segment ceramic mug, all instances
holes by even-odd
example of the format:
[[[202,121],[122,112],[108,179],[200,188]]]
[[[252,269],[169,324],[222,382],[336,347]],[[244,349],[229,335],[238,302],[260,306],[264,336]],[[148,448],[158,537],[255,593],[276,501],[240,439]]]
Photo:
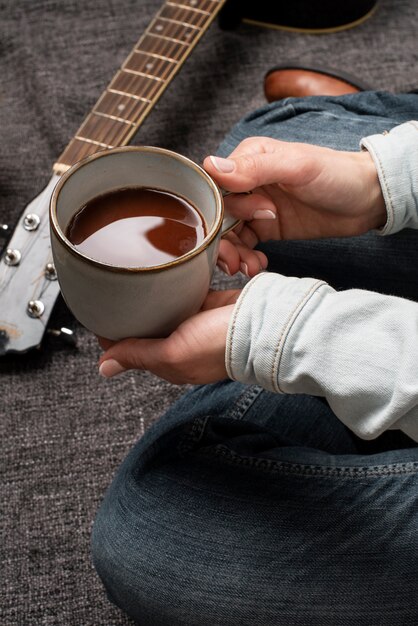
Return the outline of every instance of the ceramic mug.
[[[224,222],[223,198],[219,188],[204,170],[186,157],[162,148],[142,146],[117,148],[97,153],[76,164],[61,177],[53,192],[50,207],[51,242],[53,257],[62,294],[69,308],[82,324],[97,335],[114,340],[130,337],[163,337],[168,335],[184,320],[199,310],[207,294],[216,263],[221,233],[231,226]],[[112,190],[131,186],[157,188],[171,192],[186,199],[199,210],[206,224],[206,236],[194,249],[170,262],[150,267],[126,268],[98,261],[77,250],[66,235],[68,226],[75,213],[92,198]]]

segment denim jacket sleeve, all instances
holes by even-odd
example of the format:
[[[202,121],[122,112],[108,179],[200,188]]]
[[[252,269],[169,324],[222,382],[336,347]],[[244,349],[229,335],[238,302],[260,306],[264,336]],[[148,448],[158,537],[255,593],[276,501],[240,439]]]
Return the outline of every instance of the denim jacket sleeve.
[[[294,278],[265,272],[252,279],[243,290],[236,304],[229,328],[226,353],[226,367],[230,378],[257,385],[276,393],[307,394],[325,397],[336,415],[361,438],[373,439],[387,429],[397,428],[418,442],[418,304],[408,300],[361,290],[337,292],[326,283],[310,278]],[[418,123],[412,122],[397,127],[387,135],[377,135],[363,139],[361,145],[370,151],[377,168],[387,207],[388,219],[380,234],[390,234],[406,227],[418,229]]]
[[[406,228],[418,229],[418,121],[411,121],[396,127],[389,132],[384,134],[370,136],[363,139],[360,144],[362,148],[368,150],[376,167],[385,201],[387,213],[387,221],[383,228],[378,232],[382,235],[392,234]]]

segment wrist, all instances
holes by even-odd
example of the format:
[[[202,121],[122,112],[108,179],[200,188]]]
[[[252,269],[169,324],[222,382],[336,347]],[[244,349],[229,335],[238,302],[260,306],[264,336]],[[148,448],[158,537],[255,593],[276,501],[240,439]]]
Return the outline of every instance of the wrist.
[[[358,154],[358,162],[361,169],[360,174],[363,184],[365,204],[364,221],[364,232],[371,230],[383,228],[387,220],[387,212],[384,198],[377,171],[373,160],[368,151],[363,151]]]

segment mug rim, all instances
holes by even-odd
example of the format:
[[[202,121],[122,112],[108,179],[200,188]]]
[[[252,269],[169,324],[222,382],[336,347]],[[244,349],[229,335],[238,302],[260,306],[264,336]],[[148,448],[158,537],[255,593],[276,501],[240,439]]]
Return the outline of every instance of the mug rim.
[[[203,168],[187,157],[176,152],[163,148],[152,146],[123,146],[97,152],[79,161],[70,168],[61,176],[52,193],[49,211],[51,229],[68,251],[92,265],[111,271],[124,273],[157,272],[184,263],[204,251],[214,241],[222,227],[224,214],[224,206],[222,193],[214,181]],[[97,260],[81,252],[69,241],[58,222],[57,213],[57,204],[59,195],[66,182],[78,169],[95,160],[121,152],[159,153],[173,158],[189,166],[204,178],[213,192],[216,206],[216,213],[213,227],[198,246],[187,253],[168,262],[159,265],[127,267],[112,264]]]

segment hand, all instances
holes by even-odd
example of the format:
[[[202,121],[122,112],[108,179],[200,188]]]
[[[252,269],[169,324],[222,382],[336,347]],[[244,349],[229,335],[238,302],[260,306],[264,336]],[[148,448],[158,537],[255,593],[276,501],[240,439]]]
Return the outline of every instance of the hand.
[[[252,191],[252,195],[231,195],[225,201],[227,210],[234,216],[243,220],[242,224],[224,238],[221,244],[218,265],[232,275],[239,270],[252,277],[267,266],[267,259],[262,253],[252,250],[258,243],[272,239],[306,239],[354,236],[384,225],[386,218],[386,209],[375,166],[368,152],[344,152],[305,144],[284,142],[264,137],[254,137],[242,141],[226,160],[216,157],[206,157],[204,167],[222,188],[234,192]]]
[[[100,338],[99,343],[106,351],[99,360],[100,372],[104,377],[108,378],[130,369],[149,370],[161,378],[176,384],[190,383],[201,384],[213,382],[227,378],[225,363],[225,355],[226,341],[229,322],[235,303],[239,296],[241,290],[210,291],[200,312],[185,321],[166,339],[139,339],[129,338],[116,343]]]

